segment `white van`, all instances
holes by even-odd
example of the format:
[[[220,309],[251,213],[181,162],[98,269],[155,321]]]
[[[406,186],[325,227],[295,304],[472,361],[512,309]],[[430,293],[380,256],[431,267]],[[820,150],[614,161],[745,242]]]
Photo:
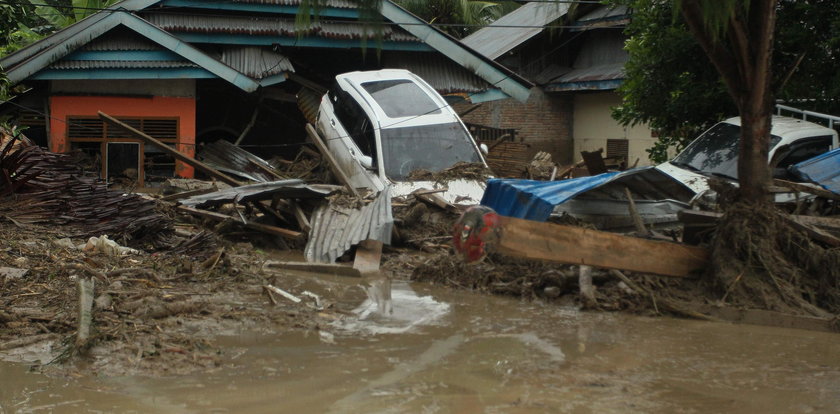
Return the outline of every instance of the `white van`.
[[[334,84],[321,100],[316,127],[341,167],[348,176],[352,186],[379,191],[392,184],[392,196],[401,196],[421,188],[435,189],[440,183],[409,181],[409,174],[418,169],[438,172],[459,162],[481,163],[487,166],[479,148],[463,123],[446,101],[421,78],[406,70],[386,69],[376,71],[354,72],[337,75]],[[478,204],[485,188],[485,182],[456,180],[446,184],[448,191],[442,193],[443,198],[452,203]]]

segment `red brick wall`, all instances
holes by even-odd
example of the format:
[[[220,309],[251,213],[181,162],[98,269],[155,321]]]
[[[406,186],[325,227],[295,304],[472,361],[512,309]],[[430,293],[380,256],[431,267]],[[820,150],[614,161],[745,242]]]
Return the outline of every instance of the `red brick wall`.
[[[563,164],[569,164],[573,162],[573,134],[572,127],[574,105],[572,96],[567,94],[554,94],[548,95],[538,88],[533,88],[529,99],[525,104],[513,99],[485,102],[477,109],[464,116],[462,121],[503,129],[512,128],[517,130],[517,138],[530,145],[530,157],[539,151],[545,151],[551,153],[554,161]],[[465,103],[461,103],[454,106],[456,112],[462,113],[475,105]]]

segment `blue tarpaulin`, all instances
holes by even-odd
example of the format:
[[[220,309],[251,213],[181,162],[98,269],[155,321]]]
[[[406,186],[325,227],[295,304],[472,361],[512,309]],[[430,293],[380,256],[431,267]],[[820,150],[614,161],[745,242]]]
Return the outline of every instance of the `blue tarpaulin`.
[[[653,167],[646,167],[620,172],[609,172],[593,176],[583,177],[559,181],[541,181],[518,179],[489,179],[481,204],[492,208],[501,215],[538,221],[544,221],[548,219],[555,206],[564,202],[582,193],[601,186],[616,179],[651,169]]]
[[[813,182],[834,193],[840,194],[840,148],[838,148],[789,167],[789,170],[796,174],[800,179]]]

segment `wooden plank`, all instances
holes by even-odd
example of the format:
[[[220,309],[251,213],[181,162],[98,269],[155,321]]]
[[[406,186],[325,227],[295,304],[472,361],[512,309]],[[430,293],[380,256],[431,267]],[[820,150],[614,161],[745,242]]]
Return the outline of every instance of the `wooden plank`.
[[[299,226],[303,232],[308,233],[311,229],[311,224],[308,218],[303,210],[297,201],[292,200],[290,204],[291,209],[297,222]]]
[[[806,233],[811,239],[816,240],[830,247],[840,247],[840,239],[817,228],[799,221],[795,216],[786,216],[788,222],[795,228]]]
[[[215,188],[204,188],[202,189],[196,189],[168,195],[159,199],[162,201],[174,201],[198,195],[206,194],[212,192],[219,190]]]
[[[310,138],[318,148],[322,155],[327,161],[332,171],[341,182],[356,198],[362,198],[358,192],[351,184],[349,179],[335,159],[321,138],[312,126],[311,124],[307,124],[305,128]]]
[[[500,220],[502,232],[497,251],[509,256],[572,264],[585,265],[678,277],[687,277],[707,267],[709,254],[706,249],[667,242],[642,239],[577,227],[500,216]]]
[[[245,184],[193,158],[148,135],[98,110],[99,117],[104,121],[109,124],[123,129],[131,135],[143,140],[143,141],[160,149],[164,152],[183,162],[188,164],[214,178],[233,186],[241,186]]]
[[[286,270],[334,274],[342,276],[361,277],[359,270],[349,266],[337,264],[300,262],[287,262],[269,261],[264,264],[264,267],[281,269]]]
[[[219,213],[196,209],[184,206],[179,206],[178,210],[194,215],[219,221],[229,220],[242,225],[247,228],[265,233],[282,237],[293,240],[298,240],[304,237],[303,233],[274,226],[267,225],[247,220],[243,223],[241,219]]]
[[[381,241],[367,239],[361,242],[357,246],[353,266],[356,269],[363,275],[370,273],[375,273],[379,271],[381,259],[383,244]]]
[[[786,187],[799,192],[803,192],[830,199],[840,201],[840,195],[834,193],[823,188],[810,185],[777,179],[773,179],[774,186]]]

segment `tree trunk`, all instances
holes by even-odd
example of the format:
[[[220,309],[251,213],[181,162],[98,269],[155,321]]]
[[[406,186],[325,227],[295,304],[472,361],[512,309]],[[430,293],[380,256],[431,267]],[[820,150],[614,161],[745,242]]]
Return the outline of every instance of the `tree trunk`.
[[[748,104],[746,108],[741,108],[741,119],[742,123],[739,150],[738,171],[740,191],[739,196],[742,201],[746,201],[759,203],[770,202],[769,194],[766,190],[770,183],[772,177],[768,163],[769,143],[772,113],[769,105],[752,105]]]

